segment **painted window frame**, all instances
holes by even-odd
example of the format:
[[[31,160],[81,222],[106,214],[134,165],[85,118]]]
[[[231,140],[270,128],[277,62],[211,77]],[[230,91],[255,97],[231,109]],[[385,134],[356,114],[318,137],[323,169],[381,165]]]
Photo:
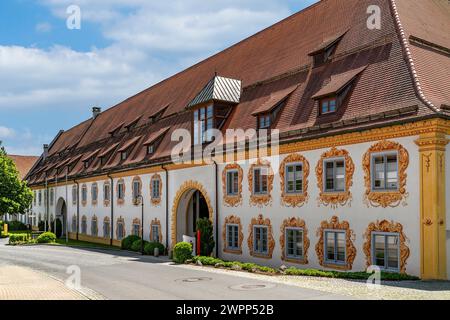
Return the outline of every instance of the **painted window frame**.
[[[77,204],[78,196],[78,190],[76,185],[75,184],[72,188],[72,204],[75,205]]]
[[[152,192],[151,197],[153,200],[157,200],[161,199],[161,189],[160,191],[161,186],[161,182],[159,178],[154,177],[153,176],[151,180],[152,188],[151,187]],[[157,185],[157,189],[156,187]]]
[[[152,238],[150,241],[158,243],[160,242],[159,231],[160,233],[160,226],[157,224],[151,224]]]
[[[134,178],[132,181],[132,193],[133,201],[135,204],[139,204],[140,202],[140,196],[142,196],[142,183],[140,179],[138,178]]]
[[[346,188],[347,179],[346,174],[346,161],[345,157],[335,157],[331,158],[328,158],[323,160],[323,177],[322,175],[323,183],[323,190],[321,190],[325,193],[331,194],[336,193],[343,193],[347,191]],[[342,190],[337,190],[336,187],[336,163],[340,161],[344,162],[343,163],[344,173],[343,172],[344,177],[343,181],[344,189]],[[333,190],[327,189],[327,175],[327,169],[326,164],[329,163],[333,163]]]
[[[38,195],[38,205],[41,206],[42,204],[42,192],[43,191],[39,190]]]
[[[111,224],[109,220],[104,220],[103,223],[103,237],[106,238],[110,238],[111,236]],[[106,226],[108,232],[105,232]]]
[[[225,238],[226,244],[226,249],[232,251],[237,251],[241,250],[241,248],[239,244],[239,232],[240,232],[239,228],[240,228],[239,224],[229,223],[227,223],[226,226],[226,240]],[[232,241],[233,245],[229,246],[230,241],[230,237],[229,228],[232,228]]]
[[[379,267],[383,271],[399,273],[401,268],[400,249],[400,234],[393,232],[385,232],[373,231],[371,234],[371,252],[372,264]],[[388,268],[388,264],[387,245],[387,237],[397,237],[397,268]],[[376,254],[375,237],[378,236],[383,236],[385,244],[384,251],[384,267],[380,266],[376,264]]]
[[[125,199],[125,182],[122,180],[117,182],[117,199],[121,201],[124,201]]]
[[[304,228],[298,227],[286,227],[285,230],[285,244],[284,248],[285,252],[285,257],[290,260],[294,260],[303,261],[305,257],[304,239],[305,235]],[[289,243],[288,238],[289,240],[289,231],[294,231],[301,232],[301,242],[300,240],[302,253],[301,255],[291,255],[288,253]],[[295,247],[295,242],[294,244],[294,249]]]
[[[105,182],[103,185],[103,200],[109,202],[111,197],[111,184],[109,182]],[[106,189],[107,188],[110,190],[106,191]]]
[[[323,238],[324,236],[324,244],[323,242],[324,248],[324,253],[323,251],[324,257],[324,263],[328,265],[346,266],[347,262],[347,235],[346,230],[332,229],[326,229],[325,228]],[[344,259],[343,261],[337,260],[336,259],[332,260],[328,259],[328,240],[327,235],[329,234],[344,234]],[[335,258],[337,257],[338,253],[338,239],[335,235],[334,240],[334,254]]]
[[[254,225],[253,228],[253,253],[257,255],[264,256],[268,256],[269,254],[269,227],[265,225]],[[258,239],[257,238],[257,234],[256,230],[259,229],[264,229],[265,233],[260,232],[260,238],[262,238],[258,240],[264,241],[262,237],[264,233],[266,236],[265,243],[266,241],[266,249],[264,250],[258,250],[257,247]],[[264,247],[263,244],[262,247]]]
[[[81,234],[86,235],[87,235],[87,217],[83,216],[82,218],[81,225]]]
[[[269,182],[270,168],[266,166],[256,166],[252,169],[253,171],[253,187],[252,185],[253,194],[258,196],[261,195],[268,195],[269,193]],[[260,191],[256,192],[256,180],[257,180],[256,176],[256,171],[259,171],[259,183]],[[263,184],[263,180],[262,177],[264,176],[266,180],[266,190],[262,191]],[[262,170],[266,170],[266,174],[265,175],[261,174]]]
[[[87,185],[84,184],[81,189],[81,200],[82,204],[86,205],[85,204],[87,203],[87,197],[88,199],[87,192]]]
[[[285,166],[285,170],[284,179],[285,179],[284,183],[285,191],[286,195],[300,195],[304,194],[304,166],[303,162],[292,162],[290,163],[286,163]],[[294,167],[294,187],[295,191],[292,191],[294,192],[288,190],[288,181],[289,183],[288,174],[288,168],[290,167]],[[295,168],[298,166],[301,166],[301,172],[300,176],[301,180],[301,191],[296,190],[296,183],[297,181]]]
[[[96,204],[98,200],[98,184],[96,183],[92,183],[91,188],[91,200],[93,204]]]
[[[98,220],[96,216],[93,216],[91,219],[91,236],[97,237],[98,235]],[[94,230],[96,231],[95,233]],[[95,227],[95,229],[93,228]]]
[[[141,234],[141,222],[137,223],[133,221],[131,231],[131,235],[139,236],[140,238]],[[137,233],[135,232],[136,230],[135,230],[137,227]]]
[[[228,196],[232,196],[234,197],[239,195],[239,170],[235,169],[229,169],[227,170],[226,171],[226,195]],[[234,179],[238,180],[237,181],[236,189],[235,191]],[[230,183],[231,183],[231,186],[232,192],[228,192],[230,191]],[[232,174],[232,176],[231,181],[230,180],[230,174]]]
[[[387,151],[371,153],[370,158],[371,186],[371,191],[376,192],[394,192],[399,191],[399,185],[400,181],[399,176],[399,153],[395,149],[391,151]],[[396,166],[397,180],[395,188],[388,188],[387,185],[387,157],[391,155],[396,155]],[[384,188],[376,188],[375,185],[375,157],[383,156],[384,166]]]

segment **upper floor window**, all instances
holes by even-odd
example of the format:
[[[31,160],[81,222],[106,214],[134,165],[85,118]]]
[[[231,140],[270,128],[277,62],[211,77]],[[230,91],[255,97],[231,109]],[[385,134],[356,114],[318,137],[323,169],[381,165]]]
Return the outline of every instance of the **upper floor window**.
[[[333,159],[329,160],[325,160],[324,163],[325,171],[324,169],[325,178],[324,176],[325,184],[325,192],[341,192],[345,191],[345,159]]]
[[[269,169],[266,167],[258,167],[253,169],[253,188],[254,194],[266,194],[268,191],[268,181]]]
[[[77,202],[77,187],[74,185],[72,188],[72,204],[74,204],[74,206]]]
[[[290,164],[286,165],[285,174],[285,179],[286,179],[285,183],[286,193],[291,194],[302,193],[303,191],[303,164],[299,163],[297,164]]]
[[[55,197],[54,193],[54,189],[52,189],[54,188],[50,189],[50,205],[53,206],[54,204],[54,195]]]
[[[40,207],[42,203],[42,193],[40,190],[38,193],[38,203]]]
[[[210,130],[214,128],[214,109],[213,105],[209,105],[209,106],[196,109],[193,113],[193,128],[194,144],[202,144],[211,141],[212,137]]]
[[[325,231],[325,262],[332,264],[346,264],[346,231],[335,231],[329,230],[331,231]]]
[[[227,195],[232,196],[238,195],[239,193],[239,174],[238,170],[228,170],[226,174],[226,185]]]
[[[151,195],[152,199],[160,199],[160,179],[155,177],[153,177],[151,183]]]
[[[33,202],[36,207],[37,199],[37,195],[36,191],[34,191]]]
[[[137,177],[135,179],[134,177],[132,184],[133,200],[134,204],[139,204],[141,200],[140,198],[141,194],[141,188],[142,184],[140,179],[141,178]]]
[[[388,153],[376,154],[372,154],[372,160],[371,158],[373,176],[372,179],[372,190],[397,190],[398,186],[398,156],[396,152],[390,152]]]
[[[109,202],[111,197],[111,193],[110,184],[108,182],[105,182],[103,186],[103,197],[104,201],[108,202],[108,200]]]
[[[271,126],[271,115],[269,114],[263,114],[258,117],[258,129],[269,129]]]
[[[385,270],[392,271],[399,271],[400,265],[400,247],[399,234],[395,233],[377,233],[373,232],[372,235],[372,255],[373,259],[372,263],[377,266]]]
[[[125,197],[125,185],[123,180],[119,180],[117,184],[117,196],[118,200],[119,200],[123,201]]]
[[[147,153],[148,155],[152,155],[154,152],[155,151],[154,144],[151,144],[147,146]]]
[[[337,108],[337,98],[335,97],[326,97],[328,98],[324,98],[320,99],[319,103],[320,105],[320,114],[322,114],[322,115],[336,112]]]
[[[98,199],[98,187],[97,183],[93,183],[91,187],[91,199],[93,203],[96,203]]]
[[[83,204],[85,204],[87,201],[87,187],[88,186],[84,185],[82,187],[81,198],[83,199],[81,199]]]

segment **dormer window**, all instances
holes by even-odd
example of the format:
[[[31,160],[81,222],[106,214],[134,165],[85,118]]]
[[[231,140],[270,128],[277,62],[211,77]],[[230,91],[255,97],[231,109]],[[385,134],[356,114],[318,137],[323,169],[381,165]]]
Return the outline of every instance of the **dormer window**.
[[[313,51],[308,54],[308,55],[313,57],[314,67],[317,67],[331,60],[341,39],[343,38],[347,31],[339,34],[331,38],[324,41]]]
[[[271,124],[271,115],[269,114],[264,114],[259,116],[258,125],[258,129],[266,129],[270,128]]]
[[[123,161],[127,159],[127,153],[128,152],[124,151],[120,153],[121,159]]]
[[[84,167],[86,170],[89,166],[89,161],[84,161]]]
[[[151,144],[147,146],[147,153],[148,155],[152,155],[154,152],[154,146],[155,145]]]
[[[167,106],[163,108],[159,111],[149,117],[149,123],[151,124],[156,122],[160,119],[161,119],[163,115],[167,109],[169,105],[167,105]]]
[[[212,138],[210,130],[214,128],[214,108],[212,104],[208,106],[199,108],[193,112],[193,122],[194,140],[194,144],[202,144],[208,142],[210,142]]]
[[[102,166],[106,164],[106,161],[105,157],[100,157],[100,163]]]
[[[333,97],[322,98],[319,103],[320,105],[320,114],[325,114],[334,113],[337,109],[337,99],[334,95]]]

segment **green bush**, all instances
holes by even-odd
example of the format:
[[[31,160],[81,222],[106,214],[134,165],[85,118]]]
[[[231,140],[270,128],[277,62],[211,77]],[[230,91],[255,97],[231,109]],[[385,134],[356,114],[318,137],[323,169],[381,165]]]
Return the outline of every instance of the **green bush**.
[[[141,239],[137,239],[139,240],[134,241],[131,246],[130,250],[137,252],[139,252],[141,251],[141,247],[142,241]],[[145,247],[148,243],[149,242],[144,240],[143,243],[144,247],[145,249]]]
[[[37,243],[55,243],[56,241],[56,236],[54,233],[50,232],[46,232],[44,233],[43,233],[36,239]]]
[[[185,261],[192,258],[192,244],[185,242],[179,242],[174,246],[173,253],[173,258],[176,263],[180,263],[181,264],[187,262]]]
[[[8,230],[11,231],[25,231],[27,230],[27,226],[23,223],[19,221],[11,221],[7,223],[8,225]]]
[[[159,254],[163,256],[165,248],[164,245],[158,242],[150,242],[146,244],[144,248],[144,251],[146,255],[154,255],[154,249],[157,248],[159,249]]]
[[[214,250],[215,244],[213,233],[213,226],[211,222],[208,218],[202,218],[197,221],[197,231],[200,231],[200,251],[202,252],[197,252],[197,255],[206,256],[210,256]]]
[[[128,236],[123,239],[121,244],[121,248],[125,250],[130,250],[131,248],[131,247],[135,241],[140,240],[140,237],[135,235],[131,235],[129,236]]]
[[[13,245],[16,244],[23,244],[29,242],[29,238],[30,240],[29,234],[25,233],[21,234],[10,234],[9,237],[9,244]]]
[[[198,260],[199,261],[204,265],[214,266],[218,263],[224,264],[223,263],[225,262],[221,260],[213,257],[197,256],[192,258],[192,259],[195,264]]]
[[[349,272],[327,271],[311,269],[299,269],[291,267],[284,272],[288,275],[307,276],[317,277],[336,278],[359,280],[367,280],[372,274],[363,271],[359,272]],[[381,280],[390,281],[418,280],[419,278],[405,274],[395,273],[381,272]]]

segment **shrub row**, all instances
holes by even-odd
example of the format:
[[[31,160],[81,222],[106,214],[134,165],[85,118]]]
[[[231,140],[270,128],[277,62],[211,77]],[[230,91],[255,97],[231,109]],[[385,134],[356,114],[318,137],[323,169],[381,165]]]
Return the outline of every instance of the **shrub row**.
[[[29,234],[25,233],[21,234],[10,234],[9,237],[9,244],[12,245],[22,244],[29,243],[31,239],[30,238]]]
[[[360,280],[367,280],[372,274],[363,271],[361,272],[349,272],[327,271],[312,269],[300,269],[293,267],[288,268],[282,272],[281,270],[263,266],[260,266],[253,263],[244,263],[236,261],[230,262],[211,257],[196,256],[192,258],[192,262],[196,264],[198,260],[202,265],[213,266],[217,268],[228,268],[238,270],[244,270],[250,272],[260,272],[270,274],[283,274],[295,276],[308,276],[315,277],[336,278]],[[381,280],[390,281],[420,280],[419,278],[411,275],[395,273],[381,272]]]
[[[141,252],[141,247],[142,241],[140,237],[135,235],[131,235],[124,238],[121,243],[121,248],[125,250],[129,250],[137,252]],[[156,242],[149,242],[144,240],[144,254],[149,255],[154,255],[154,248],[158,248],[160,254],[164,254],[165,248],[163,244]]]

